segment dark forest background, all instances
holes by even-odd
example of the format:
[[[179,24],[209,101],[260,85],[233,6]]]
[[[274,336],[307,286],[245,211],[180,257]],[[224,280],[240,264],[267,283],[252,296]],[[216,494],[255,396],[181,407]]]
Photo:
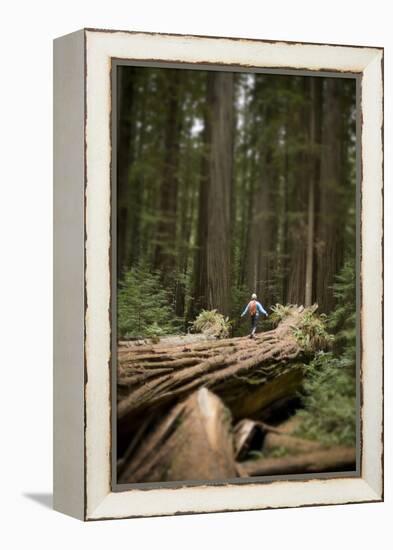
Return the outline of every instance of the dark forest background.
[[[121,338],[186,331],[200,311],[215,309],[233,320],[233,334],[244,331],[238,320],[240,312],[254,290],[266,309],[277,303],[310,305],[318,302],[319,312],[330,314],[338,305],[334,286],[343,273],[353,281],[355,250],[356,89],[355,79],[132,67],[118,67],[118,145],[117,166],[118,202],[117,221],[118,327]]]

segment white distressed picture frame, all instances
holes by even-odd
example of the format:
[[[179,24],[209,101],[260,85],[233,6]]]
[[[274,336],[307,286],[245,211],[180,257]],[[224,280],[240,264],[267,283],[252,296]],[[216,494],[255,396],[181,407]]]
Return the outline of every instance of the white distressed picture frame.
[[[156,34],[85,29],[55,40],[54,51],[54,207],[55,221],[54,244],[55,307],[54,318],[54,508],[83,520],[148,516],[378,501],[383,499],[383,175],[383,48],[276,42],[244,39]],[[179,488],[130,489],[116,492],[111,489],[111,136],[111,68],[113,59],[153,62],[220,65],[281,71],[306,71],[354,73],[359,75],[361,91],[360,258],[361,379],[360,476],[304,480],[279,480],[261,483],[186,486]]]

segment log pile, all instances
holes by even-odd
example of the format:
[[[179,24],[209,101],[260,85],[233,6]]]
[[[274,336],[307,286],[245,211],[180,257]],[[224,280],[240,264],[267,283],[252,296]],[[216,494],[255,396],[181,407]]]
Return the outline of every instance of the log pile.
[[[273,475],[279,473],[311,472],[353,468],[354,459],[353,449],[332,449],[327,453],[318,443],[302,440],[279,428],[265,424],[273,411],[279,409],[296,396],[302,384],[304,366],[312,357],[312,333],[306,339],[298,337],[299,329],[303,327],[304,317],[313,313],[315,309],[292,308],[275,329],[257,335],[255,339],[233,338],[214,341],[192,341],[173,344],[164,343],[154,345],[120,346],[118,353],[118,482],[123,483],[162,481],[192,481],[229,479],[241,476]],[[250,449],[263,446],[264,450],[286,447],[292,455],[284,458],[263,458],[253,461],[248,460]],[[318,335],[317,347],[328,345]]]

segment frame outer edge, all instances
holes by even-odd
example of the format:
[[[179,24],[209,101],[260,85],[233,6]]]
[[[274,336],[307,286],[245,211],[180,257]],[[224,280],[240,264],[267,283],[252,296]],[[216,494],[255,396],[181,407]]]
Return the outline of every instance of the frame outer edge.
[[[218,501],[214,497],[210,503],[208,487],[201,487],[193,489],[187,488],[179,490],[179,501],[170,505],[167,501],[163,507],[165,499],[165,494],[170,501],[175,494],[164,489],[154,492],[149,496],[137,490],[133,491],[129,491],[119,494],[108,491],[107,472],[98,471],[96,467],[94,468],[88,467],[86,486],[88,502],[86,513],[86,519],[105,519],[127,517],[137,517],[155,515],[170,515],[178,513],[200,513],[206,511],[212,512],[225,511],[222,501],[217,505]],[[377,471],[369,475],[374,464],[374,459],[378,458],[379,464],[381,464],[381,457],[378,453],[382,449],[380,435],[381,435],[382,421],[379,410],[374,409],[371,413],[374,416],[368,428],[366,444],[367,449],[373,444],[379,440],[377,448],[372,451],[371,455],[367,453],[367,466],[365,474],[356,480],[343,479],[340,483],[343,490],[346,487],[349,490],[336,497],[330,494],[330,498],[322,498],[322,495],[311,502],[306,498],[300,499],[300,504],[290,503],[287,506],[277,502],[272,505],[267,502],[259,501],[258,506],[252,505],[247,509],[241,505],[235,510],[260,509],[274,507],[280,508],[285,507],[308,506],[330,504],[340,504],[360,502],[371,502],[380,501],[382,497],[382,473],[382,468],[377,467]],[[90,57],[89,51],[93,54],[95,65],[94,70],[100,74],[101,81],[104,74],[107,69],[108,61],[111,57],[126,57],[125,52],[132,51],[132,44],[125,44],[123,33],[120,32],[116,38],[122,41],[120,52],[113,44],[112,39],[115,35],[102,31],[98,31],[87,29],[86,34],[88,41],[87,52]],[[98,426],[97,421],[90,417],[94,409],[93,404],[90,400],[89,393],[94,394],[98,404],[104,399],[102,385],[100,388],[100,396],[96,395],[94,389],[98,391],[98,385],[92,384],[89,376],[89,385],[91,387],[87,394],[87,452],[86,461],[89,466],[90,456],[95,459],[91,462],[96,466],[101,463],[107,453],[107,440],[102,439],[104,434],[99,435],[98,431]],[[95,191],[94,201],[97,197],[98,187],[105,189],[105,184],[104,180],[107,168],[103,163],[102,152],[106,159],[107,152],[102,148],[103,143],[101,137],[99,140],[100,146],[90,144],[94,150],[93,155],[93,161],[94,169],[91,173]],[[362,72],[364,77],[368,73],[375,61],[380,59],[383,54],[381,48],[364,47],[365,51],[363,57],[358,55],[358,59],[355,72]],[[368,394],[367,399],[368,404],[374,398],[379,398],[382,394],[382,386],[378,386],[380,376],[382,369],[382,365],[379,361],[379,355],[378,353],[377,369],[378,369],[377,384],[374,383],[371,393]],[[96,366],[101,372],[99,376],[103,377],[104,373],[103,368],[104,359],[100,359],[100,363],[96,365],[94,357],[91,357],[92,363],[88,369],[92,377],[96,378]],[[87,216],[89,219],[90,213],[98,214],[94,207],[91,213],[89,206],[89,198],[93,200],[93,195],[89,196],[89,185],[87,191]],[[370,162],[373,166],[374,177],[379,177],[380,171],[380,167],[374,159]],[[205,493],[203,496],[203,502],[209,502],[207,505],[201,503],[197,504],[197,494],[200,494],[201,489]],[[378,318],[372,329],[373,333],[377,332],[380,338],[380,330],[378,333],[380,319]],[[373,270],[373,275],[380,276],[382,264],[378,263],[377,268]],[[98,126],[101,130],[105,125],[105,121],[98,119],[94,121]],[[316,45],[313,48],[313,52],[318,55],[317,50],[326,51],[324,47]],[[377,73],[378,82],[373,84],[376,88],[380,88],[381,73]],[[374,207],[377,202],[379,206],[374,210],[374,214],[380,214],[380,202],[374,200]],[[148,33],[142,33],[144,37],[151,36],[155,36],[155,41],[158,41],[157,35],[153,35]],[[90,434],[91,428],[90,419],[97,429]],[[334,488],[330,482],[321,484],[321,486]],[[98,442],[103,447],[98,450],[93,443]],[[130,506],[131,502],[128,497],[131,497],[132,492],[134,496],[133,506]],[[310,486],[318,483],[317,481],[305,482]],[[370,177],[365,179],[366,185],[370,186]],[[100,108],[103,108],[103,101],[106,102],[107,98],[102,101],[100,98]],[[183,499],[187,500],[189,498],[190,507],[185,504]],[[381,99],[377,91],[376,95],[374,90],[374,98]],[[96,224],[92,223],[91,228],[95,233]],[[347,50],[351,49],[350,45],[341,47]],[[100,489],[95,485],[98,480],[100,481]],[[346,65],[344,71],[349,70],[350,65]],[[95,304],[88,304],[93,307],[92,313],[94,313]],[[255,485],[250,485],[251,490],[255,490]],[[106,208],[106,202],[99,206]],[[366,405],[367,412],[369,415],[370,409]],[[90,173],[91,164],[89,160],[89,175]],[[90,71],[90,59],[88,62],[88,68]],[[303,70],[301,66],[293,68]],[[96,97],[95,95],[94,102],[97,108]],[[218,488],[214,488],[212,492],[218,491]],[[340,51],[337,45],[336,54]],[[380,346],[381,338],[376,345]],[[173,39],[173,35],[165,36]],[[88,289],[91,282],[87,281]],[[130,39],[136,35],[130,34]],[[237,39],[222,39],[228,41]],[[370,382],[370,372],[367,377]],[[193,61],[188,60],[187,63],[193,63]],[[181,500],[183,500],[183,504],[179,506]],[[375,434],[371,431],[376,428]],[[95,84],[97,85],[98,79],[96,78]],[[97,114],[94,110],[93,117]],[[107,252],[104,251],[106,260]],[[110,41],[107,40],[110,35],[111,37]],[[296,43],[296,47],[302,45]],[[315,64],[311,70],[315,70]],[[375,132],[375,124],[372,131]],[[362,151],[364,151],[363,144],[362,142]],[[186,37],[189,39],[195,38],[193,37]],[[153,60],[159,62],[158,58]],[[89,315],[87,319],[89,326]],[[378,225],[378,232],[381,230]],[[102,417],[102,410],[99,417]],[[156,501],[153,495],[157,496]],[[99,378],[97,378],[96,383],[98,383]],[[224,490],[229,491],[229,487]],[[93,321],[93,315],[90,320]],[[367,132],[371,129],[368,127]],[[265,42],[261,39],[261,43]],[[283,42],[279,45],[283,46]],[[99,431],[102,432],[102,427]],[[95,244],[102,244],[95,242]],[[95,291],[97,294],[97,287]],[[365,163],[368,164],[369,160]]]
[[[53,334],[54,353],[53,360],[53,506],[55,510],[80,519],[85,520],[84,399],[84,206],[85,119],[84,30],[54,40],[53,92],[54,96],[53,110],[54,122],[54,165],[53,169],[54,185],[53,213],[54,221],[53,246],[54,261],[53,314],[54,329]]]
[[[364,364],[362,359],[363,384],[362,429],[363,444],[362,477],[375,493],[378,500],[383,500],[384,486],[384,462],[383,458],[384,436],[384,422],[383,399],[384,366],[383,349],[384,342],[383,329],[383,304],[384,298],[383,287],[384,283],[383,266],[383,192],[384,188],[383,159],[383,63],[384,59],[383,50],[379,50],[372,61],[364,69],[362,81],[362,155],[363,159],[362,204],[362,259],[361,272],[364,279],[362,286],[362,306],[361,315],[369,318],[362,331],[362,341]]]

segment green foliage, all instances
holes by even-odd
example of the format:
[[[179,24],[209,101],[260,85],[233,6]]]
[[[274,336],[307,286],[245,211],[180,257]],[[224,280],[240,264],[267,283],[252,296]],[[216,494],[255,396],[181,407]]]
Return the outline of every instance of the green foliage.
[[[283,305],[278,303],[271,307],[271,309],[273,312],[270,317],[270,319],[273,325],[274,326],[278,325],[283,319],[289,315],[291,311],[294,306],[290,305],[291,304],[285,305]]]
[[[356,275],[354,262],[352,260],[346,262],[336,279],[338,279],[333,287],[334,296],[337,300],[337,306],[330,316],[329,321],[330,329],[335,332],[335,349],[336,353],[341,353],[350,363],[355,364],[356,321]]]
[[[201,332],[205,334],[219,338],[224,338],[228,337],[230,332],[231,324],[228,317],[225,317],[214,309],[210,311],[208,310],[203,310],[192,323],[192,327],[194,332]]]
[[[334,356],[332,352],[325,353],[321,352],[308,367],[307,376],[304,386],[305,394],[302,399],[306,408],[298,413],[302,417],[302,422],[296,432],[299,436],[317,440],[328,445],[340,444],[345,445],[355,445],[356,423],[355,407],[356,403],[356,388],[354,378],[339,358]]]
[[[333,288],[338,304],[336,308],[328,318],[327,323],[330,329],[335,332],[335,341],[333,350],[326,353],[322,352],[318,353],[307,368],[303,396],[304,410],[299,412],[302,422],[297,431],[297,435],[308,438],[318,440],[328,445],[340,444],[345,445],[354,445],[356,440],[356,332],[355,283],[355,271],[353,262],[348,262],[343,268]]]
[[[144,265],[133,268],[124,274],[124,278],[119,284],[117,309],[118,313],[118,330],[120,338],[133,338],[148,337],[157,338],[161,336],[179,333],[179,322],[174,313],[169,301],[169,293],[163,288],[158,275],[149,271]]]
[[[306,352],[312,353],[330,345],[334,339],[332,335],[327,332],[326,328],[327,322],[327,318],[325,314],[316,315],[315,311],[311,308],[307,310],[302,316],[300,324],[294,329],[294,333],[299,343]]]
[[[317,315],[314,307],[305,310],[302,315],[300,323],[294,329],[294,334],[300,345],[306,352],[313,353],[319,349],[328,347],[333,342],[333,336],[327,332],[327,318],[325,314]],[[270,318],[272,325],[277,326],[283,320],[291,314],[296,306],[277,304],[271,307],[273,312]]]

